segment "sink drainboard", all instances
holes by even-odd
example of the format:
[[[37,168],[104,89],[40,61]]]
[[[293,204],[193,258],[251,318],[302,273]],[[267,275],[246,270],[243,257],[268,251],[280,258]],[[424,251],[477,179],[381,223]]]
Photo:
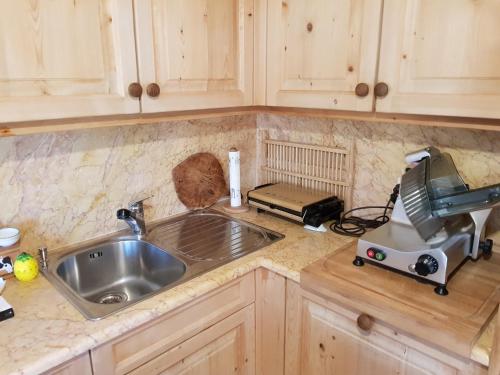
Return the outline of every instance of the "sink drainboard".
[[[279,235],[256,226],[250,225],[223,215],[206,211],[191,213],[170,223],[165,224],[151,233],[152,238],[166,248],[175,250],[193,261],[228,261],[252,252],[283,237]]]

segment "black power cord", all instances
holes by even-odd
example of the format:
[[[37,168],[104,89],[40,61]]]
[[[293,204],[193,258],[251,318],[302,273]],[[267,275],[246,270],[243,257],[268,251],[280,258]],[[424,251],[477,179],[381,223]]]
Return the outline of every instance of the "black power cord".
[[[369,229],[374,229],[388,222],[391,218],[387,215],[387,211],[394,208],[390,206],[391,202],[395,204],[399,191],[399,184],[394,187],[386,206],[365,206],[354,208],[342,214],[341,218],[338,221],[334,222],[330,225],[330,229],[334,232],[343,235],[354,237],[360,237]],[[352,212],[363,210],[367,210],[368,209],[383,209],[383,213],[375,218],[371,219],[364,218],[352,215]]]

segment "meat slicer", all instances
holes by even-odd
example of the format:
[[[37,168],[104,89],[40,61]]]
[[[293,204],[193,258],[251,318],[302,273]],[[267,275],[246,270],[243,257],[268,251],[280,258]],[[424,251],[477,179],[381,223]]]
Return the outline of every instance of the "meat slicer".
[[[500,203],[500,184],[470,190],[459,174],[450,155],[446,153],[441,153],[437,148],[429,147],[407,155],[405,161],[411,165],[401,177],[400,192],[395,204],[390,222],[364,235],[358,241],[356,257],[353,264],[361,267],[366,261],[436,284],[435,292],[440,295],[448,295],[446,286],[449,278],[467,259],[478,259],[482,254],[487,255],[491,253],[493,242],[484,236],[486,222],[494,206]]]

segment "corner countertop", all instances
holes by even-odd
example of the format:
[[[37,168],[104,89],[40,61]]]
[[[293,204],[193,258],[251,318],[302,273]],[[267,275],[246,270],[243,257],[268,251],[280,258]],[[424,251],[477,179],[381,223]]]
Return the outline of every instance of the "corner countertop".
[[[319,259],[334,252],[353,240],[349,237],[344,237],[331,232],[324,233],[305,231],[302,226],[264,214],[257,214],[254,210],[233,216],[284,234],[285,238],[267,247],[227,264],[178,286],[143,301],[100,321],[87,321],[42,275],[30,283],[23,283],[10,279],[2,296],[13,306],[16,316],[1,323],[0,348],[2,355],[0,374],[38,374],[60,364],[166,313],[183,304],[259,267],[264,267],[299,283],[300,272],[302,268]],[[472,358],[484,365],[488,365],[493,333],[491,329],[487,329],[474,348]]]

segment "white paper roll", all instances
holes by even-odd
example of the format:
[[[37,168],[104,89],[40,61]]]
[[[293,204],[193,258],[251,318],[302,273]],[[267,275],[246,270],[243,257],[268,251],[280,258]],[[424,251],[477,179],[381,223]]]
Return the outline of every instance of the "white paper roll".
[[[240,175],[240,152],[233,147],[229,152],[229,176],[230,184],[230,203],[231,207],[240,207],[241,205]]]

